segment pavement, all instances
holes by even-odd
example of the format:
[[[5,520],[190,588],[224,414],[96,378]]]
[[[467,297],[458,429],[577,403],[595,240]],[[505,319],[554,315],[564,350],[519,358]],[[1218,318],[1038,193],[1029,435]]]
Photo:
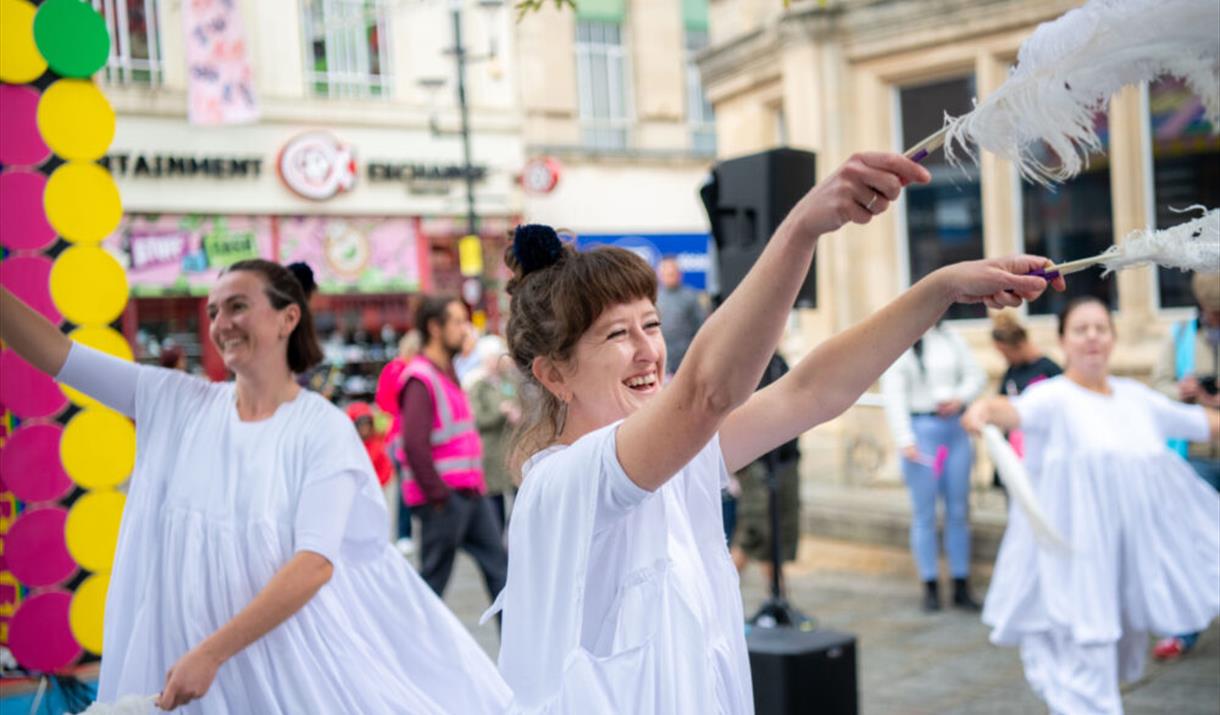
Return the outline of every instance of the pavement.
[[[1003,715],[1047,712],[1025,683],[1017,650],[992,646],[977,615],[951,610],[929,615],[919,611],[920,587],[907,549],[808,536],[803,537],[796,562],[786,568],[790,601],[824,627],[856,634],[861,712],[865,715],[975,714]],[[1220,715],[1220,625],[1214,623],[1187,657],[1169,664],[1150,662],[1143,679],[1123,688],[1126,715],[1173,713],[1183,715]],[[471,559],[461,555],[444,599],[493,659],[498,651],[498,637],[494,624],[478,627],[477,619],[490,602]],[[751,614],[766,597],[767,587],[759,567],[751,566],[743,577],[742,586],[746,612]],[[985,593],[991,566],[978,562],[973,585],[979,598]]]

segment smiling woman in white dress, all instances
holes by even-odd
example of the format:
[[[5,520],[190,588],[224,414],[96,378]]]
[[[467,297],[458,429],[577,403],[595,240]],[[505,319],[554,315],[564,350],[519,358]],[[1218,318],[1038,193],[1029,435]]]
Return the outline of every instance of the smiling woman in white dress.
[[[1021,429],[1025,437],[1027,465],[1041,505],[1052,525],[1070,547],[1065,551],[1040,548],[1023,513],[1013,509],[984,606],[983,621],[992,627],[992,643],[1019,646],[1027,680],[1053,713],[1122,713],[1119,682],[1136,680],[1142,672],[1150,633],[1166,635],[1204,630],[1220,610],[1220,498],[1165,441],[1171,437],[1203,442],[1220,431],[1217,411],[1176,403],[1141,383],[1108,374],[1115,337],[1110,311],[1095,297],[1071,301],[1059,319],[1059,335],[1066,362],[1065,374],[1035,384],[1015,398],[995,397],[975,403],[963,417],[963,426],[976,432],[989,422],[1008,430]]]
[[[389,544],[386,508],[363,446],[347,416],[319,395],[301,389],[292,377],[321,360],[301,279],[278,264],[254,259],[232,265],[208,295],[210,333],[235,381],[214,384],[180,372],[126,363],[76,343],[8,292],[0,290],[0,338],[34,366],[136,420],[137,450],[107,600],[99,694],[100,701],[159,692],[158,706],[195,713],[499,713],[508,702],[508,690],[492,664],[453,615]]]
[[[514,694],[513,712],[594,713],[748,713],[753,706],[738,579],[724,542],[720,492],[730,473],[847,408],[956,299],[1014,306],[1043,292],[1044,280],[1022,275],[1048,261],[1029,257],[976,262],[941,268],[875,315],[826,342],[782,379],[753,395],[779,338],[819,237],[850,222],[865,223],[897,198],[904,184],[929,180],[926,170],[898,155],[866,154],[854,157],[802,199],[777,231],[749,275],[699,331],[672,381],[662,389],[666,351],[655,304],[657,277],[641,258],[615,247],[577,253],[545,226],[519,226],[506,259],[515,272],[507,334],[510,353],[527,381],[525,430],[516,444],[523,480],[510,525],[508,583],[492,610],[504,611],[500,668]]]

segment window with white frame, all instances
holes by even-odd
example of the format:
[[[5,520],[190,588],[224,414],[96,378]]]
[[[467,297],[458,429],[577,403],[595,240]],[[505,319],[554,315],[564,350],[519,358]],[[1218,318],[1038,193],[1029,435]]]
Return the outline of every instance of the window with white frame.
[[[602,150],[623,150],[627,148],[631,114],[628,102],[628,89],[625,54],[623,48],[620,23],[579,20],[576,29],[576,50],[579,111],[583,145],[588,148]]]
[[[155,86],[161,83],[163,70],[159,38],[160,0],[92,0],[92,7],[104,17],[111,43],[109,55],[105,69],[105,78],[107,82],[118,84],[142,84]]]
[[[690,127],[692,152],[715,155],[716,141],[713,109],[704,92],[699,69],[694,59],[697,52],[708,45],[708,34],[706,30],[685,29],[686,66],[685,71],[687,110],[687,120]]]
[[[390,36],[390,0],[305,0],[303,19],[306,46],[307,82],[312,91],[319,96],[341,98],[386,96],[390,93],[391,77],[389,40]]]

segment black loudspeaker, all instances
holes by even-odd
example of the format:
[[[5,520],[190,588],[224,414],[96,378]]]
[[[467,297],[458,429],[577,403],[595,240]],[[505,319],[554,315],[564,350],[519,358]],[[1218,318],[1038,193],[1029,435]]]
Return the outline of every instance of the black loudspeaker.
[[[798,200],[816,183],[816,158],[813,153],[787,148],[771,150],[724,161],[716,165],[709,180],[700,191],[709,219],[717,251],[719,290],[718,301],[723,301],[740,282],[755,262],[771,236]],[[816,258],[796,301],[796,307],[816,307]]]
[[[856,641],[853,635],[823,629],[804,631],[792,628],[765,628],[753,627],[747,637],[756,715],[855,715],[858,711],[858,700],[856,670]]]

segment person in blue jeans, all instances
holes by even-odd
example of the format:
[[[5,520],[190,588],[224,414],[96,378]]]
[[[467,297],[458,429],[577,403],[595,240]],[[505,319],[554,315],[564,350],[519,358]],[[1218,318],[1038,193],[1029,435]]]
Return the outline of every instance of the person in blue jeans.
[[[939,323],[905,352],[883,376],[881,382],[887,418],[901,458],[901,469],[912,499],[911,548],[924,588],[922,604],[925,612],[941,609],[939,590],[939,550],[937,542],[937,501],[944,501],[944,547],[953,581],[952,604],[970,612],[981,609],[969,589],[970,541],[969,512],[970,473],[973,461],[972,445],[959,419],[966,406],[982,392],[986,377],[962,339]]]
[[[1197,316],[1174,324],[1163,346],[1152,376],[1152,386],[1169,398],[1189,404],[1199,404],[1212,409],[1220,408],[1220,392],[1217,388],[1217,376],[1220,371],[1220,275],[1196,273],[1192,280],[1192,291],[1198,307]],[[1198,475],[1215,489],[1220,490],[1220,441],[1214,440],[1204,443],[1190,443],[1174,439],[1168,446],[1188,460]],[[1153,655],[1160,660],[1171,660],[1189,652],[1198,640],[1199,633],[1190,633],[1161,639],[1154,648]]]

